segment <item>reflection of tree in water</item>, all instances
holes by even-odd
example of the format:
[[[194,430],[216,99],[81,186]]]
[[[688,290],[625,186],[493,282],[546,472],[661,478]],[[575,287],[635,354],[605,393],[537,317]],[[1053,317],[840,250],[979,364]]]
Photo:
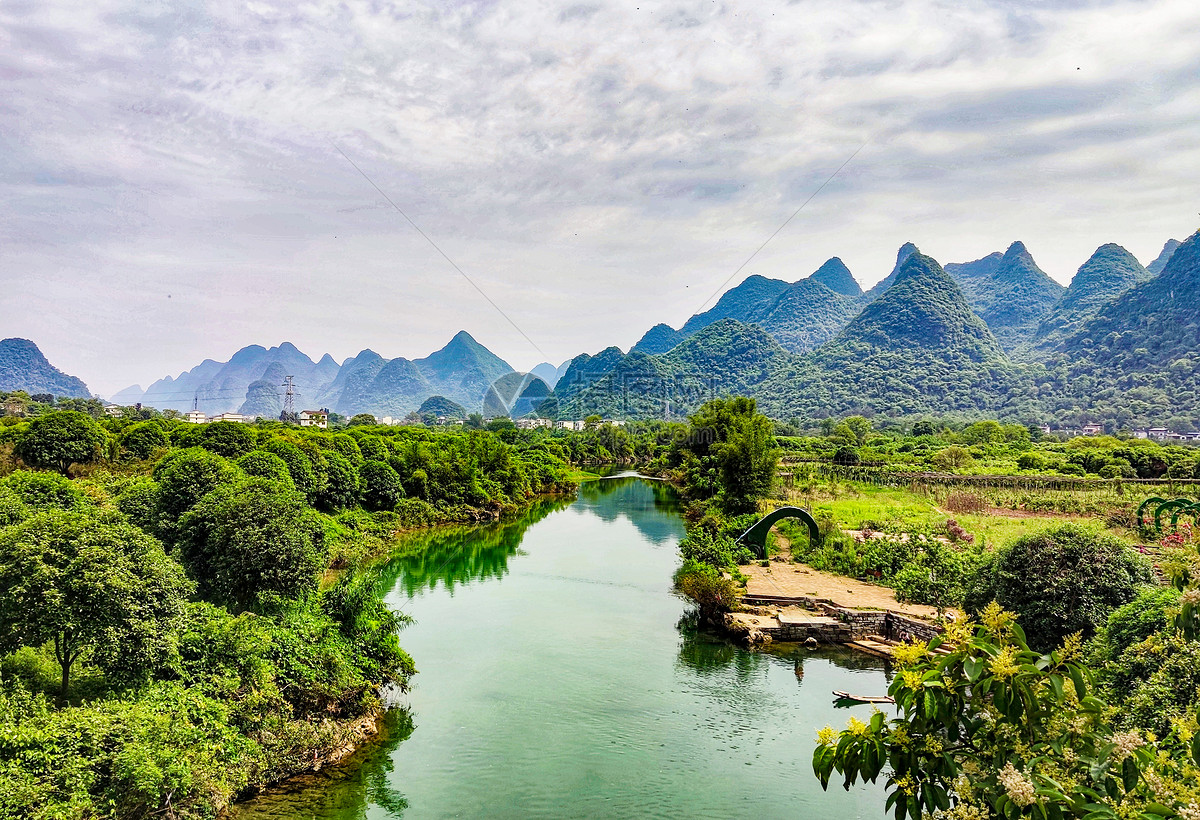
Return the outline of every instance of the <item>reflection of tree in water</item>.
[[[394,767],[393,751],[415,731],[411,715],[406,709],[393,709],[381,716],[379,735],[344,761],[319,772],[295,777],[264,793],[248,803],[231,807],[230,817],[234,820],[289,820],[301,817],[314,820],[360,820],[367,806],[376,806],[383,809],[388,820],[399,820],[409,805],[404,795],[392,787],[389,776]]]
[[[682,637],[678,656],[681,664],[702,675],[712,675],[732,670],[737,680],[748,680],[761,669],[765,660],[761,654],[748,651],[725,639],[700,628],[698,612],[693,610],[684,614],[677,625]]]
[[[381,569],[385,589],[392,590],[398,585],[405,595],[410,597],[422,591],[436,589],[439,584],[452,591],[456,586],[478,580],[501,577],[508,572],[508,559],[516,553],[527,529],[550,513],[571,503],[570,499],[554,498],[536,501],[518,519],[500,524],[480,526],[443,527],[405,537],[400,549]]]
[[[667,482],[629,478],[609,478],[585,482],[579,488],[579,504],[609,524],[621,517],[628,519],[648,539],[657,544],[678,540],[682,535],[678,513],[680,507],[675,490]]]

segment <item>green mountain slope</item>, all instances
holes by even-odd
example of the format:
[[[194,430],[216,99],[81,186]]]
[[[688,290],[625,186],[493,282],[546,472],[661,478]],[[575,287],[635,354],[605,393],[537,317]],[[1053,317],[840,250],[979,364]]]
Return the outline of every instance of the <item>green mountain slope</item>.
[[[1088,321],[1100,313],[1105,306],[1126,290],[1149,279],[1153,276],[1123,247],[1110,243],[1102,246],[1080,267],[1067,290],[1049,315],[1040,324],[1036,333],[1036,348],[1052,349],[1079,330]]]
[[[19,338],[0,339],[0,391],[24,391],[30,394],[47,393],[55,396],[85,398],[91,395],[82,379],[64,373],[53,366],[46,358],[34,342]]]
[[[428,398],[421,404],[417,411],[422,416],[426,415],[441,416],[450,419],[465,419],[468,414],[465,408],[443,396],[436,395]]]
[[[1000,252],[994,252],[984,257],[967,263],[949,263],[944,266],[944,270],[955,280],[967,299],[968,303],[974,307],[979,301],[981,294],[987,283],[995,274],[1004,258],[1004,254]]]
[[[762,329],[730,319],[724,319],[702,329],[665,355],[655,357],[633,351],[607,374],[575,397],[572,404],[579,419],[593,413],[616,418],[681,418],[712,398],[752,393],[792,360],[790,354]]]
[[[916,251],[906,259],[890,287],[847,326],[835,339],[759,387],[755,394],[766,411],[778,417],[841,415],[856,412],[902,415],[924,412],[972,411],[1002,407],[1015,375],[992,333],[972,311],[960,289],[936,261]]]
[[[1182,243],[1174,239],[1170,239],[1165,243],[1163,248],[1159,255],[1151,262],[1145,266],[1147,271],[1153,275],[1157,275],[1161,273],[1175,251]]]
[[[832,257],[824,263],[808,279],[823,285],[835,293],[845,296],[858,297],[863,294],[862,289],[849,270],[839,257]]]
[[[864,294],[865,300],[870,302],[875,300],[890,288],[897,278],[904,264],[910,256],[920,252],[916,245],[910,242],[905,242],[897,252],[897,260],[891,272],[882,280]]]
[[[1160,275],[1123,293],[1061,345],[1059,354],[1048,363],[1046,406],[1049,412],[1089,411],[1096,420],[1111,420],[1120,428],[1160,424],[1187,429],[1200,422],[1200,344],[1200,235],[1195,233],[1177,248]]]
[[[691,317],[679,332],[686,337],[707,326],[723,319],[732,318],[744,323],[754,322],[761,317],[790,285],[786,282],[757,275],[751,275],[737,286],[723,294],[714,307],[709,310]]]
[[[657,355],[668,352],[686,337],[682,332],[676,330],[664,323],[660,323],[647,331],[630,352],[638,352],[650,355]]]
[[[795,283],[782,293],[764,316],[755,323],[773,336],[782,347],[794,353],[803,353],[818,347],[836,335],[861,309],[861,302],[852,296],[838,294],[823,284],[814,276]]]
[[[1022,242],[1014,242],[1005,253],[994,273],[980,285],[972,307],[986,323],[1002,347],[1007,351],[1012,352],[1032,342],[1040,322],[1048,316],[1065,292],[1065,288],[1045,274],[1036,264]]]

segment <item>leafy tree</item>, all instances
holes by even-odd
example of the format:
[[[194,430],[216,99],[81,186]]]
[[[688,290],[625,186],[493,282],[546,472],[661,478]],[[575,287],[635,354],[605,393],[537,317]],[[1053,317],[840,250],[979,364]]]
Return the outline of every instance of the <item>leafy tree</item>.
[[[384,601],[384,579],[378,569],[357,569],[342,574],[334,585],[321,594],[321,605],[325,612],[338,623],[341,632],[363,658],[368,660],[367,673],[374,679],[384,681],[399,681],[416,671],[410,658],[400,647],[397,636],[398,630],[411,621],[409,617],[390,609]]]
[[[350,418],[347,426],[351,427],[360,426],[373,426],[378,424],[377,420],[374,415],[367,413],[359,413]]]
[[[854,443],[861,447],[865,444],[867,439],[873,431],[872,423],[867,419],[861,416],[851,416],[842,421],[849,429],[854,438]]]
[[[369,461],[364,463],[360,470],[361,486],[361,499],[363,507],[371,511],[392,510],[401,499],[406,495],[400,475],[387,463],[378,461]]]
[[[159,522],[170,530],[183,514],[210,492],[234,482],[240,475],[240,471],[223,457],[201,448],[196,447],[173,452],[155,465],[154,476],[159,485],[158,497]]]
[[[353,505],[359,496],[360,482],[359,474],[351,460],[336,451],[329,451],[324,454],[325,458],[324,470],[325,481],[318,497],[318,506],[329,511],[343,509]]]
[[[316,492],[318,485],[318,480],[313,468],[312,462],[299,447],[288,441],[276,440],[268,443],[263,449],[281,458],[286,465],[296,489],[307,497],[311,497]]]
[[[1144,559],[1115,537],[1069,524],[1019,538],[1001,549],[975,576],[965,602],[968,613],[979,613],[992,601],[1019,616],[1031,648],[1042,650],[1058,645],[1069,635],[1079,631],[1088,638],[1105,623],[1113,610],[1133,599],[1142,585],[1151,582],[1150,570]]]
[[[67,476],[71,465],[91,463],[100,459],[107,441],[107,434],[95,421],[85,414],[75,411],[56,411],[39,416],[32,421],[28,430],[16,446],[15,454],[30,466],[57,470]]]
[[[842,466],[850,466],[857,465],[860,461],[860,457],[856,448],[848,445],[840,446],[834,454],[831,463]]]
[[[955,624],[928,644],[904,644],[893,652],[899,670],[888,689],[900,713],[895,719],[877,711],[867,723],[851,718],[849,728],[839,733],[828,727],[820,732],[812,766],[824,788],[840,772],[847,788],[861,779],[872,783],[884,774],[889,794],[886,805],[898,820],[938,815],[961,818],[1035,818],[1039,820],[1183,817],[1180,810],[1196,799],[1197,768],[1177,743],[1158,746],[1138,731],[1119,731],[1111,723],[1112,710],[1090,690],[1090,671],[1080,663],[1079,638],[1043,655],[1029,647],[1013,616],[993,604],[980,613],[982,623]]]
[[[932,464],[940,470],[951,471],[965,468],[974,463],[974,459],[966,448],[956,445],[952,445],[935,453],[930,459]]]
[[[12,491],[24,506],[34,512],[54,510],[77,510],[85,506],[84,496],[77,485],[66,477],[50,473],[26,471],[17,471],[0,481],[0,485]]]
[[[914,423],[911,434],[915,437],[935,435],[936,431],[933,421],[928,420],[920,420]]]
[[[324,527],[321,516],[308,507],[303,496],[275,482],[259,478],[225,484],[203,497],[179,522],[182,556],[205,599],[244,611],[267,601],[264,596],[275,595],[291,598],[316,589],[317,573],[325,566]]]
[[[154,422],[144,422],[130,425],[122,432],[119,438],[119,444],[122,450],[135,459],[145,460],[151,457],[156,451],[169,446],[169,440],[161,425]]]
[[[756,510],[758,501],[769,492],[779,458],[770,420],[756,412],[755,400],[743,398],[713,400],[705,404],[690,419],[692,432],[684,441],[675,443],[676,457],[683,462],[689,494],[697,498],[719,497],[719,502],[729,513],[736,514]]]
[[[0,603],[0,650],[5,653],[51,641],[61,670],[61,696],[67,696],[72,666],[87,652],[114,682],[129,682],[148,673],[164,660],[183,613],[184,602],[192,587],[180,567],[165,555],[159,542],[120,518],[55,512],[40,514],[15,527],[0,532]]]
[[[235,462],[248,476],[264,478],[279,482],[295,488],[287,463],[281,458],[273,453],[261,450],[256,450],[244,455]]]
[[[257,436],[253,428],[245,424],[234,422],[221,421],[203,425],[199,440],[199,446],[226,458],[235,459],[251,451],[256,446]]]

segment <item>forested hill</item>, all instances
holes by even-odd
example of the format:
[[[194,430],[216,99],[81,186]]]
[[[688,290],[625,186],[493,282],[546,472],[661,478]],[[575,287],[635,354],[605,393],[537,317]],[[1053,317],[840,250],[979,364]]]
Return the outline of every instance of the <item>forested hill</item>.
[[[1051,278],[1037,266],[1023,243],[1015,241],[1003,255],[992,274],[978,285],[971,306],[985,322],[1003,348],[1011,352],[1031,343],[1041,321],[1047,317],[1064,294],[1065,288]]]
[[[916,251],[904,261],[891,287],[848,325],[836,338],[810,355],[791,375],[783,371],[756,392],[765,411],[782,418],[842,415],[863,411],[905,415],[923,412],[946,412],[994,409],[1002,405],[1017,375],[986,325],[971,310],[961,290],[935,260]]]
[[[1154,275],[1160,274],[1175,251],[1182,243],[1174,239],[1170,239],[1165,243],[1163,248],[1159,255],[1151,262],[1146,267],[1147,271]]]
[[[1102,246],[1080,267],[1067,290],[1049,315],[1039,325],[1036,336],[1037,347],[1044,349],[1053,348],[1075,332],[1085,323],[1097,315],[1103,307],[1128,289],[1153,277],[1128,250],[1111,242]]]
[[[1048,366],[1053,378],[1048,385],[1054,393],[1053,409],[1092,408],[1094,414],[1128,425],[1152,423],[1189,428],[1198,420],[1200,401],[1200,299],[1200,232],[1179,245],[1160,275],[1124,293],[1062,344]]]
[[[46,358],[34,342],[19,338],[0,339],[0,392],[23,391],[30,394],[49,394],[55,396],[86,398],[91,395],[86,385],[81,379],[64,373],[53,366]]]

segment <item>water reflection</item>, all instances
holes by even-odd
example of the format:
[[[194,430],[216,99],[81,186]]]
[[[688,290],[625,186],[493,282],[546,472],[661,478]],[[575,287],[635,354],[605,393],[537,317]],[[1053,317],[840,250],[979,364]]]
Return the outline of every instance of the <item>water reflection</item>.
[[[404,537],[393,556],[381,568],[385,589],[397,588],[409,599],[424,591],[432,591],[441,586],[453,593],[456,587],[480,580],[501,578],[508,573],[508,559],[518,554],[520,545],[528,528],[556,510],[569,506],[573,500],[564,496],[538,500],[517,518],[503,523],[481,526],[442,527]]]

